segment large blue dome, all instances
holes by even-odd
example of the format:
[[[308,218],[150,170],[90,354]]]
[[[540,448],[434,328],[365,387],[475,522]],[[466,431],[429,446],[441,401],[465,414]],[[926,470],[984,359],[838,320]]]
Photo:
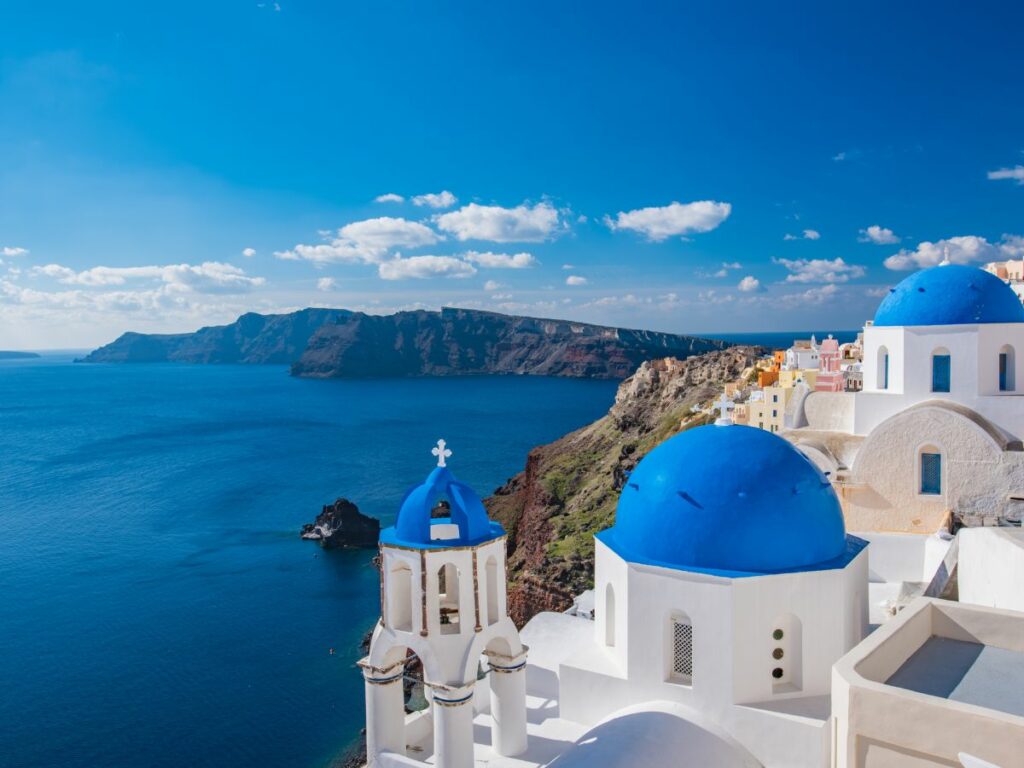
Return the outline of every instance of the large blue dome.
[[[898,284],[880,304],[874,318],[874,326],[913,326],[1024,322],[1024,306],[1010,287],[997,276],[975,267],[949,264],[922,270],[911,275]]]
[[[627,561],[677,568],[740,575],[782,572],[825,567],[847,554],[847,540],[840,504],[826,476],[788,441],[766,431],[744,425],[698,427],[681,433],[652,450],[631,473],[621,493],[614,526],[597,536]]]

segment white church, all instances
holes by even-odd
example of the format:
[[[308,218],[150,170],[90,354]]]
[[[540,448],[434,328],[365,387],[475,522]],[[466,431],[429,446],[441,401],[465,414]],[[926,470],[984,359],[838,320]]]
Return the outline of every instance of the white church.
[[[814,768],[954,766],[1012,768],[1024,765],[1024,542],[1014,504],[1024,497],[1024,402],[1013,398],[1024,373],[1015,350],[1024,348],[1024,309],[1006,284],[982,270],[948,265],[918,272],[893,289],[865,330],[865,392],[813,392],[799,404],[800,425],[781,436],[730,422],[726,404],[716,424],[688,430],[665,441],[640,461],[622,489],[614,526],[597,534],[592,615],[539,613],[519,633],[506,613],[505,538],[501,526],[489,520],[478,496],[451,474],[443,441],[434,450],[439,463],[424,483],[407,492],[394,526],[381,532],[381,616],[362,666],[366,691],[368,765],[467,768],[682,766],[698,768]],[[421,666],[428,707],[406,713],[403,681],[415,658]],[[951,520],[991,523],[952,532]],[[433,517],[440,499],[449,501],[448,517]]]

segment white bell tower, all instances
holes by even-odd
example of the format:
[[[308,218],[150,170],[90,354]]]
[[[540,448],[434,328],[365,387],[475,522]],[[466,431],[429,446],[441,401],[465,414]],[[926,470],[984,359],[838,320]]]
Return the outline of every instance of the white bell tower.
[[[359,662],[365,679],[368,766],[375,766],[381,753],[407,754],[403,684],[406,660],[410,650],[420,658],[430,706],[427,716],[432,719],[434,763],[438,768],[471,768],[474,764],[473,716],[479,664],[484,660],[490,676],[490,711],[493,719],[492,748],[498,755],[513,756],[526,749],[525,648],[506,609],[506,574],[505,533],[500,524],[490,521],[477,494],[451,474],[445,462],[452,454],[442,439],[432,451],[439,461],[424,483],[407,491],[394,526],[381,531],[381,618],[373,634],[369,655]],[[450,503],[450,518],[431,518],[432,511],[443,497]]]

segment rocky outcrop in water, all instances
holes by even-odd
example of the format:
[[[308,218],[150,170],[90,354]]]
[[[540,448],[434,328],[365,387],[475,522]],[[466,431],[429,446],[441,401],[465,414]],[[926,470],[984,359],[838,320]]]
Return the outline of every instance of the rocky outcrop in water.
[[[643,361],[657,356],[683,358],[728,346],[725,342],[688,336],[608,327],[560,320],[549,320],[462,309],[402,312],[380,316],[342,310],[309,309],[287,315],[266,316],[249,313],[230,325],[204,328],[192,334],[156,335],[129,333],[83,358],[89,362],[291,363],[293,375],[322,378],[393,377],[487,374],[508,374],[623,379]]]
[[[304,525],[300,534],[303,539],[318,541],[324,548],[375,548],[378,543],[380,528],[379,520],[360,513],[356,505],[344,498],[340,498],[330,505],[326,505],[313,523]]]
[[[683,360],[669,358],[645,362],[619,386],[615,402],[608,414],[590,425],[530,452],[524,469],[484,501],[490,516],[503,524],[508,534],[509,611],[519,627],[540,611],[563,611],[571,605],[573,596],[593,586],[594,533],[612,525],[619,492],[628,474],[647,452],[678,431],[706,423],[709,417],[691,412],[692,405],[705,402],[720,394],[724,384],[742,376],[766,350],[758,347],[735,347]]]

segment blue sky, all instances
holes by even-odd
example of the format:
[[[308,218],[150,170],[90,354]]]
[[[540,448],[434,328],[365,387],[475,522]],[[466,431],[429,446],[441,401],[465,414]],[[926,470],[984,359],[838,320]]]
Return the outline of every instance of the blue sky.
[[[243,311],[281,311],[312,305],[382,311],[453,305],[683,332],[852,328],[870,317],[881,293],[911,269],[942,259],[977,263],[1024,254],[1024,52],[1018,39],[1024,12],[1010,6],[940,3],[765,4],[453,3],[321,3],[281,2],[4,3],[0,17],[0,348],[78,347],[105,343],[125,330],[178,331],[230,320]]]

